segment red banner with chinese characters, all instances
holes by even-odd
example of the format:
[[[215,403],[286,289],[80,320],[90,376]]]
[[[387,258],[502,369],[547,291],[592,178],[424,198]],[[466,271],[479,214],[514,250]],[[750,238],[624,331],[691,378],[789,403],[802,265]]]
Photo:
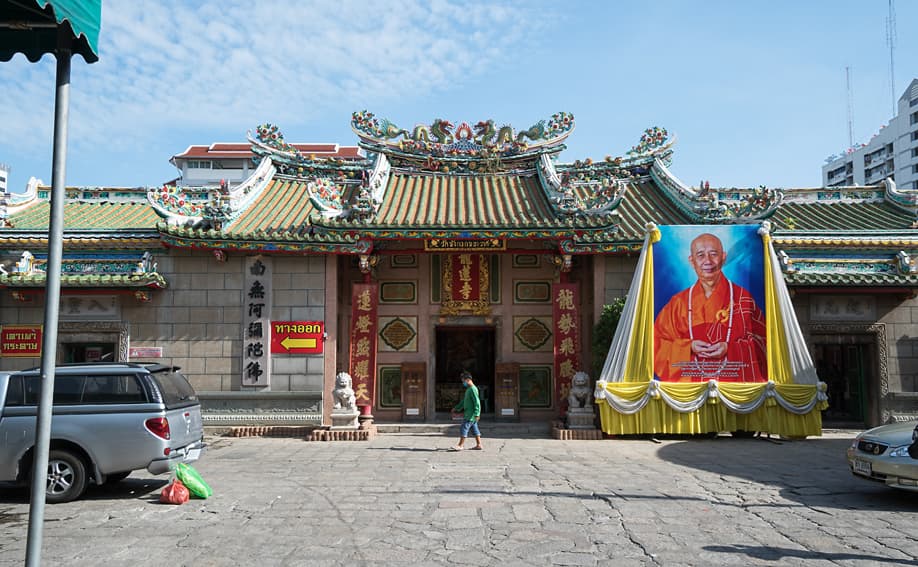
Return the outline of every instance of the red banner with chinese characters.
[[[378,331],[377,327],[378,289],[378,283],[355,283],[352,290],[352,314],[350,334],[350,361],[349,368],[353,383],[357,405],[372,405],[374,397],[375,369]]]
[[[559,402],[559,408],[561,415],[566,415],[571,382],[574,373],[580,370],[580,325],[578,284],[558,283],[552,285],[554,336],[554,366],[556,389],[556,398]]]
[[[490,315],[488,256],[481,254],[453,254],[445,257],[442,280],[443,288],[443,295],[440,311],[442,315],[458,315],[462,313],[467,313],[475,315]]]

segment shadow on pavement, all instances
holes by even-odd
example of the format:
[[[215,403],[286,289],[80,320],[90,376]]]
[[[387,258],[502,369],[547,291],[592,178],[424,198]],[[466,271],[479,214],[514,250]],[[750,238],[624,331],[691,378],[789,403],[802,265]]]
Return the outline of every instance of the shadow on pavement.
[[[159,491],[168,483],[168,479],[150,478],[129,478],[116,483],[100,485],[90,484],[85,492],[77,502],[81,500],[122,500],[143,498],[153,493],[158,501]],[[17,504],[29,503],[31,495],[28,486],[9,484],[1,484],[0,489],[0,503]]]
[[[828,561],[832,562],[843,561],[869,561],[888,565],[892,564],[901,565],[918,565],[918,560],[910,559],[900,559],[853,553],[841,553],[810,551],[803,549],[793,549],[777,547],[755,546],[738,544],[726,546],[706,546],[702,549],[709,551],[736,554],[744,554],[752,558],[768,561],[779,561],[786,558],[796,558],[808,560]]]
[[[738,439],[722,436],[715,439],[698,438],[689,441],[663,444],[657,453],[660,458],[673,464],[721,475],[745,479],[752,482],[780,487],[780,496],[805,506],[859,510],[889,511],[918,510],[918,494],[889,488],[882,484],[856,477],[851,473],[846,460],[846,451],[852,440],[843,438],[817,438],[801,440],[782,440],[760,438]]]

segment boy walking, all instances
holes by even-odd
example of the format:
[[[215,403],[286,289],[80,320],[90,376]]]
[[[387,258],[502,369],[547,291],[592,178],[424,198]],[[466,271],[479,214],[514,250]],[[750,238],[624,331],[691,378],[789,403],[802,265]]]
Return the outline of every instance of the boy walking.
[[[449,449],[452,451],[459,451],[464,449],[464,444],[466,439],[470,433],[475,436],[476,442],[476,446],[472,447],[473,450],[482,450],[481,437],[478,422],[480,418],[481,407],[478,388],[474,384],[471,374],[467,371],[463,371],[460,375],[465,391],[463,398],[459,404],[453,408],[453,413],[457,414],[461,412],[463,415],[463,421],[460,430],[460,438],[457,445]]]

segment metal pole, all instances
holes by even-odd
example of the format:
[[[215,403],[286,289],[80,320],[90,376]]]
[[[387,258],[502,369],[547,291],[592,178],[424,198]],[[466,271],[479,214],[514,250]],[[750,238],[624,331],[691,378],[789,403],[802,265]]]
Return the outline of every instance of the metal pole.
[[[27,541],[26,567],[39,567],[41,558],[42,534],[46,497],[47,477],[57,345],[63,238],[63,202],[65,195],[65,176],[68,127],[71,61],[70,39],[64,33],[63,28],[59,28],[57,60],[52,175],[45,309],[41,362],[41,383],[31,481],[31,495]]]

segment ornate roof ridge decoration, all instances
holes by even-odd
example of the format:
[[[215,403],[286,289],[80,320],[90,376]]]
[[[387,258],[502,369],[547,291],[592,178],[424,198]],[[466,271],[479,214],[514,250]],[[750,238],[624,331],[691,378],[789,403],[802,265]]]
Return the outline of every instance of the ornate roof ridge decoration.
[[[151,190],[146,193],[147,201],[157,214],[165,219],[167,224],[196,226],[200,224],[219,226],[232,221],[254,201],[267,186],[276,171],[271,160],[265,157],[247,179],[230,189],[224,182],[217,189],[201,187],[183,187],[164,185],[159,189]]]
[[[814,203],[852,203],[881,202],[886,201],[885,188],[882,184],[865,186],[843,186],[800,188],[783,188],[784,198],[782,202],[786,204],[793,203],[807,204]]]
[[[672,151],[676,141],[676,136],[670,137],[665,127],[653,126],[644,131],[637,145],[633,146],[627,153],[627,157],[632,160],[638,160],[648,158],[654,158],[664,162],[668,166],[671,162]]]
[[[164,277],[157,272],[157,264],[149,251],[141,253],[113,255],[95,254],[82,257],[69,254],[62,261],[62,284],[66,287],[148,287],[160,289],[168,287]],[[37,257],[26,249],[9,271],[0,264],[0,287],[41,287],[46,285],[47,273],[47,254]]]
[[[270,157],[276,168],[276,177],[283,177],[287,176],[298,179],[314,176],[334,176],[344,171],[348,177],[355,177],[370,167],[370,161],[365,158],[357,160],[344,160],[340,158],[330,157],[318,158],[313,155],[304,155],[295,147],[286,142],[282,133],[276,125],[268,123],[257,126],[254,138],[251,131],[247,131],[247,138],[255,155],[263,157]]]
[[[883,180],[885,188],[885,196],[888,201],[901,210],[912,214],[918,218],[918,189],[908,190],[903,190],[897,189],[895,182],[892,178],[888,177]]]
[[[509,125],[496,126],[493,119],[480,120],[473,127],[467,122],[460,122],[457,126],[448,120],[437,118],[430,125],[418,124],[410,131],[399,127],[387,119],[378,117],[366,110],[352,113],[351,127],[368,150],[389,153],[398,156],[410,156],[446,160],[487,162],[502,158],[521,157],[533,157],[544,152],[558,149],[574,129],[574,116],[566,112],[559,112],[546,119],[541,120],[526,129],[517,131]]]
[[[32,176],[28,181],[26,192],[22,194],[18,194],[7,192],[0,193],[0,228],[6,228],[11,227],[9,216],[18,212],[35,203],[38,199],[38,186],[42,184],[42,181]]]
[[[139,275],[157,272],[157,265],[152,254],[147,252],[128,254],[95,253],[79,254],[68,253],[62,258],[61,270],[63,274],[100,275]],[[43,253],[36,256],[26,249],[9,272],[0,264],[0,274],[22,275],[26,276],[47,272],[47,254]]]
[[[557,166],[549,155],[543,154],[539,161],[538,175],[548,201],[558,214],[565,216],[577,215],[581,216],[604,215],[615,209],[624,197],[627,187],[626,180],[632,177],[631,172],[621,167],[622,158],[607,158],[604,162],[593,163],[591,159]]]
[[[722,188],[712,189],[706,184],[696,189],[687,186],[670,172],[661,159],[655,159],[650,170],[650,176],[663,190],[673,203],[694,222],[701,224],[743,224],[757,222],[771,215],[783,202],[784,190],[768,188],[763,185],[756,188]]]
[[[904,251],[880,255],[875,254],[867,255],[861,253],[857,256],[851,255],[828,254],[824,255],[802,253],[791,256],[786,251],[782,250],[777,253],[782,271],[787,274],[797,273],[816,274],[887,274],[910,275],[915,276],[918,272],[918,267],[913,257]],[[918,284],[918,276],[915,283]]]
[[[373,169],[368,178],[364,175],[365,182],[361,186],[353,201],[352,213],[355,218],[366,223],[376,215],[382,202],[389,180],[392,169],[390,162],[385,154],[379,153],[376,157]]]

